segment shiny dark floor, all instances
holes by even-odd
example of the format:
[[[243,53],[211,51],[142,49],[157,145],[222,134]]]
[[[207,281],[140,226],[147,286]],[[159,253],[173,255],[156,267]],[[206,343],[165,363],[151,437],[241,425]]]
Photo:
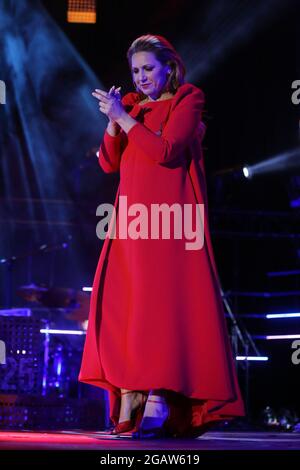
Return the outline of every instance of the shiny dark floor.
[[[171,439],[149,440],[133,440],[130,434],[116,437],[104,432],[92,432],[76,430],[72,431],[46,431],[42,432],[24,431],[0,431],[0,450],[93,450],[104,451],[111,450],[198,450],[200,451],[211,450],[300,450],[300,433],[288,432],[208,432],[195,439]]]

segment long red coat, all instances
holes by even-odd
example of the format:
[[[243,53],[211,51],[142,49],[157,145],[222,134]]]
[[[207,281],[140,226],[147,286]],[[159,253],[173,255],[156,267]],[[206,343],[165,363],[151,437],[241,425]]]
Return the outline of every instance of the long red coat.
[[[236,376],[225,320],[218,277],[208,228],[206,185],[201,143],[205,127],[201,121],[204,99],[202,91],[193,85],[187,83],[180,86],[173,98],[139,105],[139,94],[129,93],[123,99],[123,103],[130,115],[138,121],[127,134],[122,131],[114,138],[105,132],[99,154],[99,162],[105,173],[120,171],[120,183],[115,203],[118,220],[118,195],[127,196],[127,204],[142,203],[150,210],[150,204],[205,204],[204,230],[206,240],[201,250],[185,250],[186,239],[105,239],[93,284],[88,328],[79,380],[110,390],[110,417],[115,422],[118,418],[120,402],[120,388],[139,390],[166,389],[179,398],[179,402],[193,429],[209,421],[223,417],[242,416],[244,411]]]

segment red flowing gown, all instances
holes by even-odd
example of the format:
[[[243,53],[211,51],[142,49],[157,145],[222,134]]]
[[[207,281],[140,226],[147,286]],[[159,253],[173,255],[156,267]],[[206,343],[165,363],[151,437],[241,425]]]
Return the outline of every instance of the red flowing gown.
[[[116,216],[118,221],[119,196],[126,196],[128,208],[133,203],[144,204],[150,210],[151,204],[204,204],[204,246],[197,250],[186,250],[186,239],[137,239],[105,238],[94,280],[90,306],[89,321],[79,380],[108,390],[110,398],[110,417],[114,423],[118,421],[120,402],[120,388],[138,390],[164,389],[170,392],[170,398],[182,415],[182,420],[193,430],[201,429],[203,425],[218,419],[244,415],[243,402],[240,393],[226,325],[217,271],[208,226],[205,173],[201,143],[205,129],[201,120],[204,102],[202,90],[187,83],[180,86],[173,98],[139,104],[139,94],[129,93],[122,100],[126,110],[137,122],[127,134],[122,131],[114,138],[105,132],[99,154],[99,162],[105,173],[120,171],[120,182],[115,202]]]

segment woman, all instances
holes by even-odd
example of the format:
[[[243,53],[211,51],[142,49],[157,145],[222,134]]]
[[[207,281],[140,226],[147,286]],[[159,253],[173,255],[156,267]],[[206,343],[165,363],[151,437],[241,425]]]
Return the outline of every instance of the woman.
[[[136,208],[133,204],[142,204],[151,216],[153,207],[164,204],[168,207],[204,207],[204,243],[187,247],[188,236],[167,237],[159,227],[159,236],[147,236],[140,223],[140,235],[131,237],[116,236],[105,239],[94,281],[91,301],[89,323],[79,380],[105,388],[110,392],[110,417],[115,426],[112,433],[133,432],[133,437],[144,438],[166,435],[179,436],[198,436],[213,422],[244,414],[226,327],[218,277],[208,228],[205,174],[201,145],[205,127],[201,120],[205,97],[199,88],[184,82],[185,69],[179,56],[173,47],[165,38],[148,34],[137,38],[130,46],[127,56],[136,92],[127,94],[122,100],[119,88],[112,87],[108,93],[97,89],[93,94],[99,101],[100,111],[110,119],[99,151],[99,164],[106,173],[120,171],[120,183],[115,203],[117,224],[123,218],[124,207],[121,203],[121,196],[127,198],[127,207]],[[174,229],[180,225],[174,215]],[[108,231],[112,235],[112,223]]]

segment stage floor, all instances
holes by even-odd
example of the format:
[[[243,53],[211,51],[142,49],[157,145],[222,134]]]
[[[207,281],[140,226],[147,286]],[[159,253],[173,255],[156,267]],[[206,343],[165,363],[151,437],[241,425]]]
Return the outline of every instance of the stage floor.
[[[208,432],[195,439],[171,439],[149,440],[133,440],[130,435],[114,436],[104,432],[91,432],[79,430],[72,431],[45,431],[41,432],[25,431],[0,431],[0,450],[69,450],[73,451],[86,450],[98,451],[143,450],[197,450],[202,451],[209,450],[300,450],[300,433],[274,432]]]

